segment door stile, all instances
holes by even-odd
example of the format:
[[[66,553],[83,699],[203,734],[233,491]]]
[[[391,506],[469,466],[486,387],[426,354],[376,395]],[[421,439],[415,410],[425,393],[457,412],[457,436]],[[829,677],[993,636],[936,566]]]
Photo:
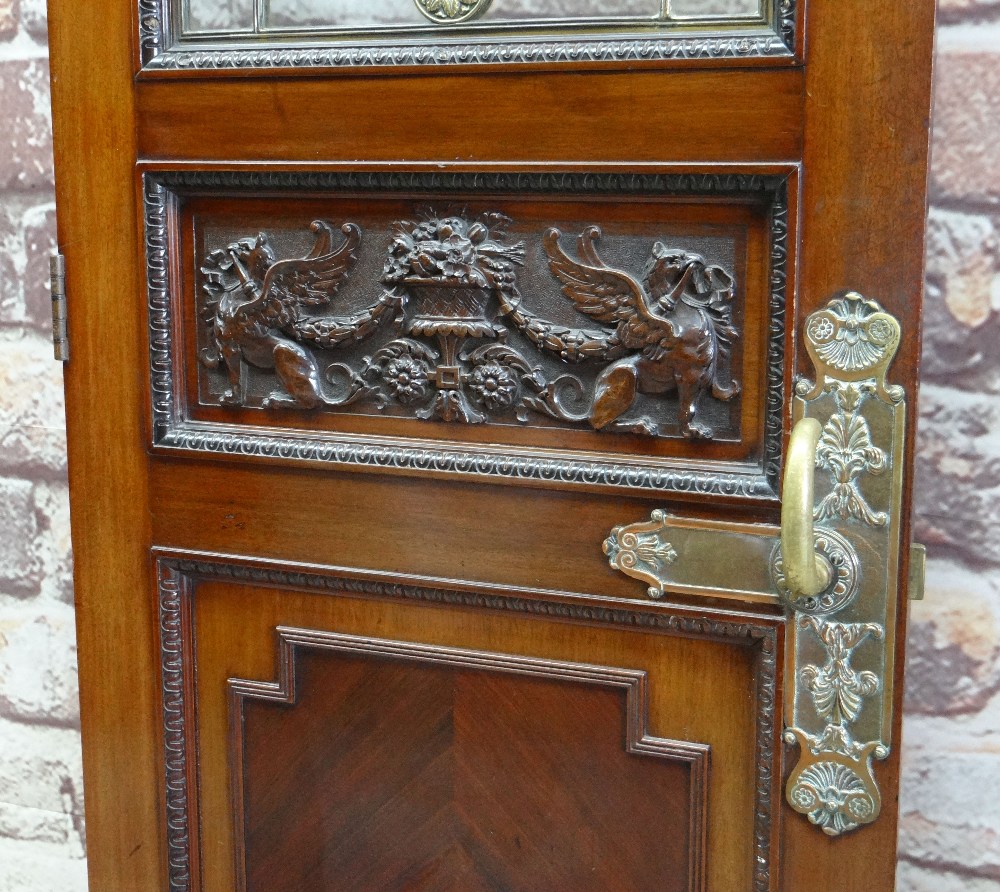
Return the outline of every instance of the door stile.
[[[904,387],[908,405],[916,406],[919,357],[926,185],[929,150],[929,103],[935,3],[883,3],[871,6],[863,13],[850,4],[820,4],[807,19],[803,193],[797,315],[802,320],[842,290],[855,290],[880,303],[890,313],[905,321],[896,367],[895,381]],[[820,839],[816,829],[784,805],[782,889],[793,892],[823,881],[835,890],[894,890],[899,770],[910,531],[909,511],[904,510],[898,571],[891,753],[875,770],[886,808],[878,820],[859,833]],[[910,504],[916,412],[908,412],[904,452],[903,506]],[[812,374],[799,331],[794,370],[808,377]],[[795,763],[795,750],[786,751],[786,773]]]
[[[160,839],[160,792],[150,783],[159,763],[158,669],[150,615],[148,482],[143,429],[143,390],[129,373],[142,354],[143,301],[135,299],[142,293],[132,175],[135,147],[132,39],[134,20],[131,4],[118,2],[49,3],[58,239],[77,309],[68,319],[74,354],[65,371],[79,669],[90,887],[111,892],[160,888],[166,865]]]

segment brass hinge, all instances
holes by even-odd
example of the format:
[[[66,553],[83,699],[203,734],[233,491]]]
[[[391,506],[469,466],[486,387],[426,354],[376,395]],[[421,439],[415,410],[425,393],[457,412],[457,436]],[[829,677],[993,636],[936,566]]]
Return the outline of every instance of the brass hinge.
[[[52,335],[54,358],[59,361],[64,362],[69,361],[69,347],[67,321],[67,304],[65,280],[66,276],[65,257],[60,253],[50,256],[50,270],[52,313]]]
[[[917,601],[923,600],[925,592],[926,560],[927,551],[926,546],[912,542],[910,550],[910,560],[908,586],[910,600]]]

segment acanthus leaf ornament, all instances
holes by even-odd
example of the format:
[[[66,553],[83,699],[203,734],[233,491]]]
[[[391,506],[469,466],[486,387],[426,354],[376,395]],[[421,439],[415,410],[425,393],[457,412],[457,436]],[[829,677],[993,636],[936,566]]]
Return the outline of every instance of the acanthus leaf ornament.
[[[788,600],[795,621],[786,647],[795,682],[786,697],[786,743],[799,746],[799,758],[786,783],[787,803],[832,837],[876,820],[882,804],[871,761],[888,757],[892,717],[893,654],[899,565],[905,406],[903,389],[885,380],[900,340],[900,324],[875,302],[849,291],[807,317],[804,342],[816,369],[816,382],[798,381],[792,419],[815,418],[823,424],[815,456],[818,489],[813,513],[817,537],[835,535],[846,541],[859,562],[857,595],[845,601],[830,600],[826,608]],[[814,599],[822,606],[827,592]]]
[[[654,510],[648,523],[616,527],[604,542],[603,549],[612,568],[649,583],[648,594],[654,599],[662,597],[664,593],[663,584],[667,567],[678,559],[678,554],[671,542],[664,538],[669,528],[669,517],[664,511]]]
[[[880,691],[880,679],[871,671],[856,671],[850,663],[853,652],[869,637],[879,640],[884,639],[884,628],[876,623],[843,623],[827,621],[816,617],[803,616],[798,622],[801,629],[811,629],[822,642],[827,654],[827,662],[822,666],[811,664],[804,666],[799,672],[799,678],[812,696],[817,713],[837,725],[858,720],[865,699]]]
[[[421,14],[431,21],[438,24],[456,24],[476,19],[484,15],[492,4],[493,0],[413,0]]]
[[[860,410],[867,393],[863,386],[847,385],[833,391],[838,409],[826,422],[817,450],[817,465],[828,471],[834,482],[833,490],[824,497],[815,510],[816,519],[821,520],[836,516],[843,520],[853,518],[874,526],[884,526],[888,519],[886,512],[873,512],[858,488],[864,474],[880,474],[886,466],[886,455],[884,450],[873,445],[869,425]]]

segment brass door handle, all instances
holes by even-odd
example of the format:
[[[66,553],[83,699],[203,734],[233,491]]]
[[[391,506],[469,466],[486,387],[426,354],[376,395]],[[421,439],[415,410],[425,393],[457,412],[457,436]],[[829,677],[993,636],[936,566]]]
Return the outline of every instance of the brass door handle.
[[[783,482],[781,517],[781,548],[785,584],[792,596],[815,596],[829,587],[833,577],[833,570],[828,560],[816,551],[813,518],[814,506],[814,481],[817,447],[822,431],[820,423],[814,418],[802,418],[794,427],[790,439]]]
[[[722,519],[675,516],[658,509],[648,521],[614,527],[603,546],[612,567],[647,584],[650,598],[700,596],[783,603],[786,609],[784,715],[784,743],[798,748],[798,759],[786,780],[786,803],[831,837],[876,821],[882,805],[873,762],[890,754],[894,701],[894,665],[903,511],[906,405],[904,389],[885,380],[902,334],[898,321],[875,302],[847,291],[807,316],[803,342],[816,370],[815,380],[798,380],[790,409],[794,424],[786,456],[782,490],[781,527]],[[922,574],[919,549],[911,554],[911,590],[918,593]]]

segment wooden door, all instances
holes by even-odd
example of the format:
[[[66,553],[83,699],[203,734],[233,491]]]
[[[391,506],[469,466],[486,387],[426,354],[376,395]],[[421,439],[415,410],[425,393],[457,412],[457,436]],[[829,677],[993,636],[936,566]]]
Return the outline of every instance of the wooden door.
[[[893,887],[913,429],[918,347],[933,3],[754,0],[587,4],[459,0],[352,3],[50,0],[60,247],[66,262],[71,358],[66,371],[91,888],[109,890],[888,890]]]

